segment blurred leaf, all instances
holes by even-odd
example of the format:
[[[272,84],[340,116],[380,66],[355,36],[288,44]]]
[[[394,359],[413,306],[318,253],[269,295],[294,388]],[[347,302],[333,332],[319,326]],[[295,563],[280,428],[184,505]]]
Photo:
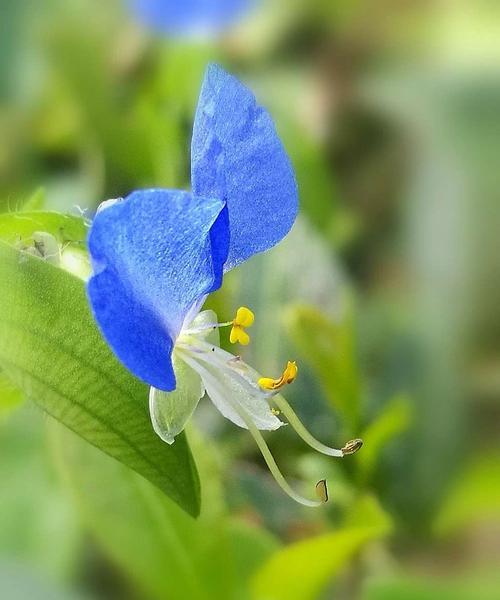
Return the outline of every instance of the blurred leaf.
[[[8,378],[3,372],[0,372],[0,415],[13,409],[23,401],[23,394]]]
[[[83,281],[65,271],[0,242],[0,276],[4,290],[0,298],[0,365],[16,385],[46,411],[88,441],[110,455],[126,464],[148,479],[193,515],[199,511],[199,487],[196,471],[185,438],[181,435],[172,448],[164,444],[153,431],[147,406],[148,388],[126,371],[116,359],[99,333],[89,310]]]
[[[282,118],[280,130],[285,147],[290,155],[296,170],[296,175],[300,193],[301,208],[316,228],[325,233],[326,237],[332,237],[338,202],[338,198],[333,177],[321,148],[298,125],[296,120],[291,118]]]
[[[272,554],[278,550],[279,544],[274,536],[265,530],[241,521],[234,520],[230,520],[228,527],[229,534],[230,554],[235,564],[235,570],[238,580],[248,582],[250,578],[264,562],[270,558]]]
[[[314,118],[314,125],[305,119],[303,113],[297,110],[297,104],[311,102],[311,90],[317,82],[309,80],[308,72],[295,67],[291,69],[283,68],[259,71],[259,77],[254,83],[250,82],[250,87],[257,91],[257,97],[270,111],[276,123],[278,132],[295,169],[300,198],[301,211],[318,230],[331,240],[333,237],[339,203],[339,197],[336,187],[336,183],[325,152],[323,136],[314,135],[311,131],[319,123]],[[292,10],[288,1],[283,7],[286,14]],[[297,99],[297,102],[290,102],[290,98]],[[262,30],[258,34],[262,37]]]
[[[475,460],[462,472],[450,491],[434,522],[434,530],[439,535],[444,535],[452,533],[474,523],[490,519],[500,520],[500,455],[488,455]]]
[[[360,378],[357,367],[352,313],[348,313],[337,323],[332,322],[315,308],[306,306],[295,306],[288,311],[286,320],[289,334],[299,354],[316,374],[323,388],[325,394],[334,408],[339,411],[348,422],[353,430],[357,428],[360,406]]]
[[[373,472],[384,446],[396,436],[404,431],[409,427],[411,420],[411,405],[410,400],[405,394],[396,394],[384,407],[379,415],[365,430],[360,437],[364,440],[363,450],[357,455],[357,459],[360,469],[362,478],[367,480]]]
[[[497,600],[500,581],[499,574],[486,571],[485,573],[474,573],[468,576],[461,574],[452,579],[441,577],[415,578],[417,577],[376,578],[369,581],[361,596],[362,600]]]
[[[42,210],[46,202],[46,190],[42,187],[38,187],[35,191],[27,200],[22,207],[23,211],[35,211]]]
[[[157,598],[181,599],[244,598],[247,578],[275,546],[264,534],[255,533],[252,528],[228,524],[223,514],[209,505],[195,522],[156,489],[129,469],[103,455],[54,422],[51,432],[58,461],[84,519],[99,543],[109,556],[147,593]],[[205,473],[202,465],[202,482],[209,474],[210,480],[204,488],[210,488],[216,478],[212,469]]]
[[[47,211],[28,211],[26,212],[0,214],[0,238],[12,244],[17,244],[23,242],[31,238],[32,234],[37,231],[42,231],[47,232],[54,236],[61,244],[70,243],[82,246],[85,245],[88,229],[84,220],[80,217],[65,215],[60,213]]]
[[[73,574],[79,555],[81,535],[77,517],[61,491],[56,479],[46,450],[43,424],[46,416],[31,403],[24,403],[19,409],[0,421],[0,478],[1,482],[0,505],[0,557],[19,563],[34,565],[52,580],[65,581]],[[2,582],[0,580],[0,598],[10,598]],[[46,543],[55,539],[58,543]]]
[[[31,569],[23,565],[20,565],[10,561],[0,561],[0,588],[3,597],[12,600],[26,600],[29,598],[36,600],[83,600],[84,597],[62,586],[57,586],[49,577],[45,578],[35,569]]]
[[[258,572],[254,580],[254,596],[256,600],[311,600],[317,597],[326,584],[348,565],[354,554],[370,541],[383,537],[391,531],[392,525],[388,516],[373,497],[368,496],[361,499],[348,517],[344,526],[335,532],[308,539],[292,544],[277,552]]]

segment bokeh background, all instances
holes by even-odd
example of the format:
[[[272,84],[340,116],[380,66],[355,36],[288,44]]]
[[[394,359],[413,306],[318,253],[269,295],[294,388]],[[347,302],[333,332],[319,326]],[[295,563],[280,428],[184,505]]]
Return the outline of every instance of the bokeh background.
[[[239,599],[486,600],[499,598],[500,522],[500,347],[499,215],[500,163],[500,4],[490,0],[268,0],[238,11],[219,28],[200,27],[188,4],[177,3],[167,26],[144,16],[144,8],[115,0],[0,0],[0,210],[15,211],[29,205],[90,216],[100,201],[143,187],[188,187],[190,130],[204,67],[216,60],[247,83],[270,111],[297,171],[302,211],[294,229],[282,244],[231,273],[210,303],[224,321],[243,303],[255,310],[256,322],[245,358],[265,374],[278,374],[287,359],[297,359],[301,374],[286,396],[317,438],[340,445],[352,436],[365,438],[363,450],[340,463],[311,453],[287,427],[267,437],[276,459],[294,486],[309,494],[318,478],[329,479],[331,502],[316,511],[295,505],[276,487],[248,433],[229,424],[204,400],[188,432],[203,480],[203,512],[196,522],[121,466],[83,443],[70,453],[48,419],[3,380],[0,392],[0,597],[8,599]]]

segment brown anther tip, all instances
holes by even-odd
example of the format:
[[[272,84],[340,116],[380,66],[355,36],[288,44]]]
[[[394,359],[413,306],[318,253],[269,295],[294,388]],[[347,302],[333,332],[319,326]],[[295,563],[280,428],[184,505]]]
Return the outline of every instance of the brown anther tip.
[[[319,480],[315,487],[317,496],[322,501],[320,502],[326,503],[329,499],[328,495],[328,491],[326,479]]]
[[[363,444],[363,440],[361,439],[354,439],[349,441],[348,441],[341,450],[342,450],[344,456],[353,454],[357,452],[362,446]]]

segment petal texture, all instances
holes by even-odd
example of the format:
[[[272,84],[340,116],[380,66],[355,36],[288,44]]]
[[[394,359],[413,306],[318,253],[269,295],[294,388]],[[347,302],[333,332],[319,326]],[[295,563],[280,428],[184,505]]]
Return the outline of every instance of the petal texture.
[[[231,237],[229,254],[224,269],[229,270],[254,254],[271,248],[287,234],[294,222],[298,208],[298,194],[293,168],[276,131],[273,121],[267,111],[258,105],[252,93],[235,78],[216,65],[210,65],[206,72],[195,117],[192,141],[192,186],[194,194],[226,200],[228,209]]]
[[[203,296],[220,285],[222,278],[222,266],[228,251],[229,237],[224,201],[194,196],[186,192],[167,190],[145,190],[134,192],[121,202],[104,209],[96,215],[89,234],[89,248],[95,273],[88,282],[88,294],[94,315],[105,338],[124,365],[142,380],[160,390],[169,391],[175,389],[175,377],[171,360],[172,349],[186,315]]]

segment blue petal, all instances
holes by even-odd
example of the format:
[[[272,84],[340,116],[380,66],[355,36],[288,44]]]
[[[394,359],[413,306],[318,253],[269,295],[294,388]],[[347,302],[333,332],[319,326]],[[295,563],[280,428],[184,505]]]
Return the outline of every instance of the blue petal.
[[[241,15],[250,8],[254,0],[132,0],[132,8],[140,20],[154,29],[173,35],[181,35],[212,34],[222,31],[239,19]]]
[[[207,70],[201,92],[195,119],[192,143],[192,187],[195,194],[223,199],[227,202],[230,226],[230,248],[225,270],[229,270],[254,254],[268,249],[278,242],[287,234],[295,220],[298,209],[298,194],[293,168],[276,131],[273,121],[267,111],[258,105],[252,93],[235,78],[216,65],[210,65]]]
[[[202,301],[204,295],[219,286],[222,279],[223,264],[227,256],[229,241],[226,209],[223,201],[194,196],[186,192],[166,190],[146,190],[133,192],[123,202],[114,204],[97,213],[89,234],[89,248],[95,273],[88,283],[88,294],[94,315],[104,336],[115,353],[128,369],[145,382],[166,392],[175,389],[175,378],[171,361],[171,351],[185,319],[191,308]]]

